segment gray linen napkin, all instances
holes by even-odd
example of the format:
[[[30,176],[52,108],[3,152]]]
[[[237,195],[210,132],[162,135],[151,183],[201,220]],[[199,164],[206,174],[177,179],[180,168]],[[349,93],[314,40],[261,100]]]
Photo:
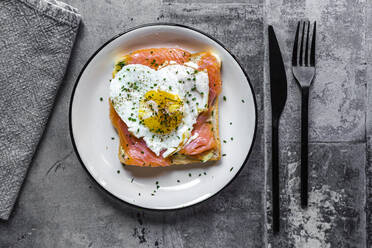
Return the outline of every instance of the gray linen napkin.
[[[63,3],[52,0],[0,0],[0,219],[7,220],[16,201],[20,189],[31,161],[48,119],[59,86],[63,79],[80,21],[80,16],[75,9]]]

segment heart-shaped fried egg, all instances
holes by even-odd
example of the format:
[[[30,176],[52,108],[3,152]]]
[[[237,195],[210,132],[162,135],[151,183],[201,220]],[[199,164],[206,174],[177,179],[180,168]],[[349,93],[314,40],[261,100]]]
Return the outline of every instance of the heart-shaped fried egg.
[[[188,66],[172,64],[156,71],[146,66],[138,64],[126,65],[115,75],[110,84],[110,98],[114,108],[120,117],[128,127],[128,129],[136,138],[143,138],[149,148],[157,155],[161,155],[165,158],[178,151],[194,137],[191,137],[191,132],[199,114],[207,109],[208,102],[209,82],[207,73]]]

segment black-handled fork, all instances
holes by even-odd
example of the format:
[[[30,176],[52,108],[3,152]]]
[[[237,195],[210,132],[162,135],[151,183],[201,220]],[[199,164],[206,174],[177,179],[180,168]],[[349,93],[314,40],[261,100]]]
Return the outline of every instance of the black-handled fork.
[[[311,48],[309,49],[310,30],[310,22],[300,22],[298,24],[293,47],[292,62],[292,68],[293,74],[301,89],[302,100],[301,111],[301,207],[306,208],[308,204],[308,111],[309,93],[309,89],[315,74],[315,51],[316,29],[316,22],[314,22],[311,44]],[[302,25],[302,32],[299,34],[301,27]],[[301,39],[299,42],[299,35],[300,35]],[[310,58],[309,55],[309,51],[310,49]]]

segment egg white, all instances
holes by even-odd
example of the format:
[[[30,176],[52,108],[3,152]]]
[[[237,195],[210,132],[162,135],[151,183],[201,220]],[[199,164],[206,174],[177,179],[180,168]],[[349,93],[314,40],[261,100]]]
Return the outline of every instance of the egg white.
[[[207,109],[209,88],[209,83],[208,74],[203,71],[196,71],[193,67],[170,63],[170,64],[156,71],[149,67],[139,64],[134,64],[125,66],[115,75],[110,84],[110,98],[116,111],[120,117],[126,124],[130,132],[137,138],[143,138],[149,148],[158,156],[162,150],[166,150],[161,156],[166,157],[180,150],[191,138],[191,132],[199,114]],[[140,118],[138,117],[140,102],[146,93],[151,90],[158,90],[165,91],[178,96],[183,102],[183,118],[178,128],[167,134],[160,134],[151,132],[149,128],[144,125],[139,123]],[[133,83],[136,82],[136,90],[133,90]],[[125,89],[131,89],[130,93]]]

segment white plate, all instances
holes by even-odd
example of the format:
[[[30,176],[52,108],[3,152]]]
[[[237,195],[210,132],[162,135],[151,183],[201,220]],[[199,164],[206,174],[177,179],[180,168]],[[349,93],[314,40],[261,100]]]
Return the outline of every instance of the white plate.
[[[221,43],[200,31],[184,26],[172,24],[151,24],[132,29],[113,38],[96,51],[83,68],[78,78],[73,91],[70,104],[70,130],[73,146],[83,166],[91,177],[108,193],[125,202],[149,209],[177,209],[198,203],[216,194],[231,182],[247,161],[255,135],[256,123],[256,106],[253,91],[247,76],[233,55],[226,50]],[[110,122],[108,101],[109,93],[109,83],[115,60],[119,56],[138,49],[152,47],[177,47],[185,49],[191,52],[197,52],[212,49],[219,55],[222,61],[222,79],[223,89],[219,101],[219,115],[220,135],[222,148],[222,154],[227,154],[219,161],[214,163],[176,166],[172,166],[164,168],[144,168],[129,166],[123,166],[118,159],[118,136]],[[222,99],[226,95],[226,102]]]

